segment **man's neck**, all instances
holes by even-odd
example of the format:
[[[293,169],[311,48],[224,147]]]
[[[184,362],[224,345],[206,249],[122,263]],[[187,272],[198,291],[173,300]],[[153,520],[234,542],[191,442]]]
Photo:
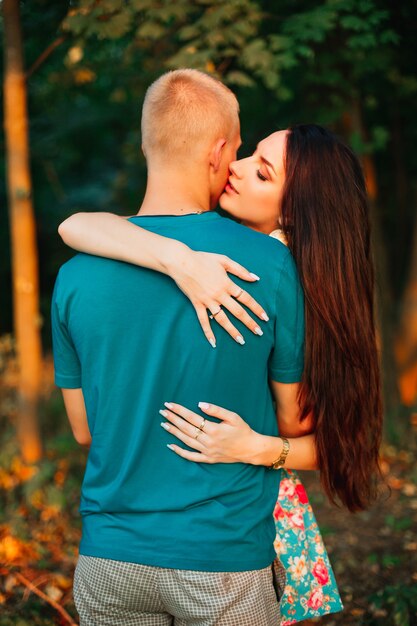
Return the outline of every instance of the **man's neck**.
[[[195,213],[202,213],[210,210],[210,196],[209,185],[197,175],[192,177],[184,177],[182,172],[180,176],[174,172],[168,172],[164,171],[160,176],[149,174],[147,184],[146,193],[140,208],[138,214],[142,216],[147,215],[183,215]]]

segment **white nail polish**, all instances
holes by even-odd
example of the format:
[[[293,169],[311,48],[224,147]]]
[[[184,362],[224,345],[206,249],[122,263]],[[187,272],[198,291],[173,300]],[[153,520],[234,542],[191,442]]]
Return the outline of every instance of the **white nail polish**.
[[[263,332],[260,327],[256,327],[255,329],[255,333],[260,336],[264,335],[263,334]]]
[[[262,313],[261,318],[265,321],[269,321],[269,318],[267,314],[266,313]]]
[[[160,410],[159,412],[163,417],[167,417],[167,411],[163,410]]]
[[[260,277],[253,273],[250,273],[250,276],[255,280],[259,281],[260,279]]]
[[[162,422],[160,425],[161,425],[161,427],[168,431],[170,430],[170,426],[167,424]]]
[[[174,448],[172,444],[167,444],[167,448],[171,449],[169,450],[174,450]]]
[[[216,341],[214,339],[210,339],[209,341],[212,347],[215,348],[216,348]]]
[[[236,342],[240,344],[241,345],[245,345],[245,341],[241,335],[238,335],[236,338]]]
[[[209,408],[209,404],[205,402],[199,402],[198,404],[199,408],[203,409],[207,409]]]
[[[169,409],[172,409],[173,407],[174,406],[170,403],[169,402],[165,402],[164,405],[166,407]]]

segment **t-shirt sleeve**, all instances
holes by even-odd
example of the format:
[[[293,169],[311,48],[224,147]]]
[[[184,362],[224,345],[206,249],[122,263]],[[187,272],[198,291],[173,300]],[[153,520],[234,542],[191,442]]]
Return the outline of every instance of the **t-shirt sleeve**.
[[[288,256],[284,262],[278,282],[276,300],[275,343],[269,362],[269,377],[276,382],[289,383],[301,382],[304,363],[304,334],[305,330],[304,313],[304,297],[297,270],[292,256],[288,251]]]
[[[81,388],[81,368],[79,359],[67,325],[63,319],[60,311],[59,292],[59,274],[58,276],[52,297],[51,314],[52,336],[54,364],[55,383],[58,387],[71,389],[76,388]]]

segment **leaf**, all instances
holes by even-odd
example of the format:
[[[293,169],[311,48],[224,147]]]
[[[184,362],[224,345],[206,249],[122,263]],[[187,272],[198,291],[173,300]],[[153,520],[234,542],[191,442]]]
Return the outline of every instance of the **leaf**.
[[[132,13],[125,11],[112,16],[108,21],[101,22],[97,22],[95,26],[95,32],[100,39],[116,39],[122,37],[129,31],[132,21]]]
[[[45,588],[45,592],[49,598],[50,598],[56,602],[59,602],[63,595],[63,591],[56,586],[51,583],[49,583]]]
[[[340,22],[341,26],[346,29],[350,29],[351,30],[360,32],[361,31],[368,30],[368,24],[366,20],[361,18],[356,15],[349,15],[341,17]]]
[[[200,33],[200,29],[194,24],[188,24],[180,29],[178,35],[178,36],[181,41],[187,41],[197,37]]]
[[[10,593],[15,586],[19,584],[16,578],[13,574],[9,574],[6,578],[4,582],[4,590],[8,593]]]
[[[255,81],[247,74],[243,72],[239,71],[232,71],[227,73],[226,78],[228,83],[241,86],[251,87],[255,85]]]
[[[146,39],[155,40],[161,39],[165,35],[167,31],[165,27],[155,22],[146,22],[138,28],[136,32],[137,37]]]

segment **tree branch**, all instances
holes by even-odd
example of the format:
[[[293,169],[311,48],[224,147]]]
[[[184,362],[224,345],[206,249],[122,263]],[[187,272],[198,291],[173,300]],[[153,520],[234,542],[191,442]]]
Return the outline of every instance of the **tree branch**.
[[[70,626],[77,626],[72,617],[67,612],[59,603],[48,597],[45,593],[40,590],[24,576],[20,573],[12,570],[11,574],[25,586],[29,590],[37,595],[55,609]]]
[[[38,68],[50,55],[53,51],[67,39],[67,36],[64,35],[59,37],[48,46],[39,56],[25,74],[26,80],[35,72]]]

